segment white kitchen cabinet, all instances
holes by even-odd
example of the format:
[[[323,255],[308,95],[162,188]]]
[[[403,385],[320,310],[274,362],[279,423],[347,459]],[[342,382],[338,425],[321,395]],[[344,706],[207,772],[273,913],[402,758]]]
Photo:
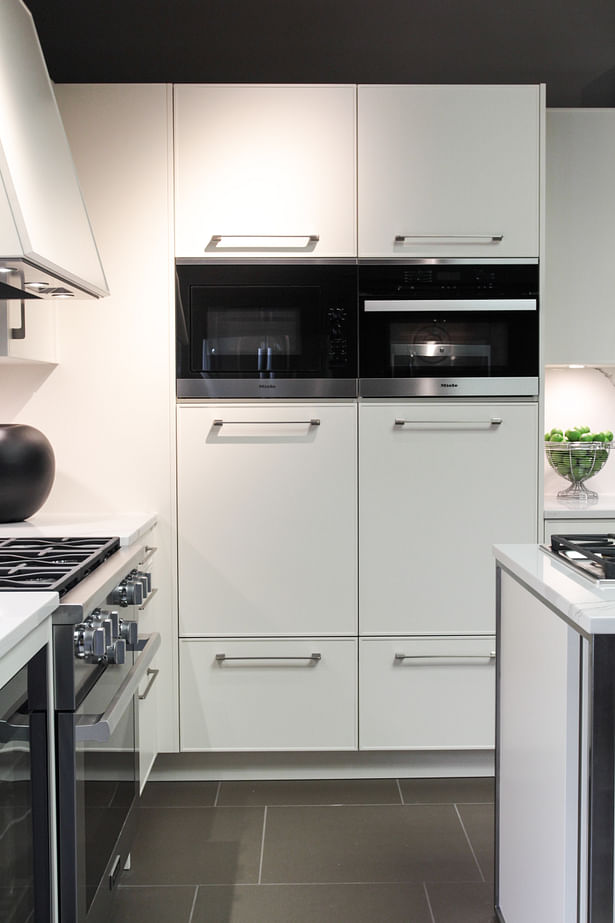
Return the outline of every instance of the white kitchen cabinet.
[[[579,800],[584,787],[579,780],[580,746],[587,747],[587,739],[582,739],[579,704],[581,695],[580,656],[581,636],[541,600],[506,573],[502,573],[499,655],[499,694],[497,806],[498,854],[497,858],[498,904],[506,923],[573,923],[587,919],[581,902],[581,915],[577,918],[577,897],[578,877],[585,878],[583,834],[579,832],[579,819],[588,803],[580,810]],[[610,915],[591,919],[612,919]]]
[[[361,257],[538,257],[539,249],[540,123],[544,100],[538,85],[514,86],[419,86],[359,85],[358,90],[358,252]]]
[[[160,672],[160,659],[156,656],[147,670],[144,678],[137,691],[138,713],[139,757],[138,761],[139,779],[139,793],[141,793],[147,782],[159,750],[158,717],[158,692],[160,687],[157,683]]]
[[[179,623],[181,636],[312,636],[357,635],[356,405],[352,403],[227,403],[217,405],[189,403],[177,406]]]
[[[23,303],[19,300],[0,301],[0,364],[36,362],[52,364],[57,363],[56,336],[56,306],[45,299],[26,299]]]
[[[243,640],[220,638],[215,640],[180,640],[180,724],[181,750],[347,750],[356,748],[357,639],[293,639]]]
[[[262,255],[282,257],[356,257],[355,86],[179,85],[175,87],[175,251],[177,257],[212,258]]]
[[[495,593],[491,547],[494,542],[536,542],[538,526],[537,509],[538,409],[535,403],[403,402],[362,402],[359,415],[359,514],[360,634],[369,635],[493,634],[494,629]]]
[[[550,109],[546,114],[546,199],[545,226],[546,272],[544,298],[545,335],[544,360],[546,364],[588,364],[609,366],[615,364],[615,313],[613,309],[612,263],[615,234],[615,109]]]
[[[359,642],[359,671],[360,675],[359,706],[360,749],[488,749],[494,746],[495,637],[401,638],[362,638]]]

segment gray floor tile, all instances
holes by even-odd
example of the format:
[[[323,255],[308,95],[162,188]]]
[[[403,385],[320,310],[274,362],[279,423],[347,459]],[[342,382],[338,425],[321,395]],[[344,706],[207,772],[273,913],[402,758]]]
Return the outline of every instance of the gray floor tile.
[[[388,779],[370,779],[366,780],[295,780],[247,782],[239,781],[223,782],[220,789],[218,805],[321,805],[344,804],[400,804],[400,796],[396,781]]]
[[[148,887],[119,887],[114,894],[114,903],[109,923],[139,923],[143,921],[150,923],[189,923],[196,887]]]
[[[187,807],[200,806],[214,806],[219,783],[207,781],[160,781],[154,782],[148,781],[141,797],[141,806],[161,806],[170,807],[183,806]]]
[[[494,806],[477,804],[473,805],[458,805],[458,810],[485,879],[492,882],[494,878]]]
[[[494,777],[480,778],[471,778],[432,778],[400,779],[399,783],[405,804],[420,803],[471,803],[494,802]]]
[[[425,880],[478,881],[481,877],[454,807],[447,805],[302,807],[268,807],[261,881],[272,883],[359,882],[421,882]]]
[[[332,885],[315,884],[311,885],[269,885],[226,887],[199,887],[192,923],[291,923],[386,923],[432,923],[423,886],[410,884]]]
[[[256,883],[258,874],[262,837],[264,809],[254,807],[196,808],[162,808],[140,808],[138,812],[138,829],[132,851],[132,868],[124,874],[123,881],[125,885],[190,885],[214,883]]]
[[[431,906],[436,923],[498,923],[494,912],[493,889],[492,884],[448,883],[427,883],[427,889]]]

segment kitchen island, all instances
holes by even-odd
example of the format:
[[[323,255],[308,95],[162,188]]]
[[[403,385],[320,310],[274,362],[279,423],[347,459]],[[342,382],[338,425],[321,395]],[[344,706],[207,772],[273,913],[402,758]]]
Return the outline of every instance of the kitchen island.
[[[610,923],[613,919],[614,803],[615,627],[615,581],[596,583],[535,545],[501,545],[495,547],[497,591],[496,850],[495,904],[502,923]]]

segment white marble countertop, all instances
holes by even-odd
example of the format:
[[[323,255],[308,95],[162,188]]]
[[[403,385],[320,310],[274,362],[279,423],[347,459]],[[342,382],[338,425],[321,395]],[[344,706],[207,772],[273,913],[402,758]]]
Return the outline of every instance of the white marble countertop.
[[[555,495],[544,495],[544,519],[615,519],[615,495],[599,494],[598,500],[594,502],[573,501],[561,500]]]
[[[538,545],[524,544],[494,545],[495,559],[531,588],[540,597],[558,610],[572,623],[588,634],[615,634],[615,586],[600,585],[577,573],[565,564],[557,561]]]
[[[102,515],[82,514],[37,514],[23,522],[0,524],[0,538],[25,537],[119,537],[121,545],[129,545],[145,534],[155,525],[157,517],[152,513],[106,514]]]
[[[5,675],[5,658],[14,651],[17,646],[49,618],[58,605],[60,596],[54,592],[10,592],[0,594],[0,686],[10,679],[10,675]],[[10,672],[15,670],[15,665],[10,665]],[[28,656],[36,652],[32,650]]]

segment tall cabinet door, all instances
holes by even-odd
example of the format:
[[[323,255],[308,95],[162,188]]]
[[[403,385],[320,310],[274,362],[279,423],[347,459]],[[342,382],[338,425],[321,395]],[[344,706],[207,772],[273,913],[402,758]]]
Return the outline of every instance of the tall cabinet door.
[[[537,405],[516,403],[410,403],[376,402],[360,405],[359,512],[360,633],[364,635],[467,634],[493,633],[495,616],[495,585],[492,547],[493,543],[537,542]]]
[[[538,257],[539,228],[540,90],[538,86],[396,86],[360,85],[358,89],[358,186],[359,257],[393,256]]]
[[[175,142],[176,256],[211,258],[263,255],[282,257],[356,257],[355,172],[355,87],[347,85],[334,86],[180,85],[175,87]]]
[[[180,636],[306,636],[357,635],[356,599],[356,404],[262,404],[186,405],[178,406],[178,511]]]

